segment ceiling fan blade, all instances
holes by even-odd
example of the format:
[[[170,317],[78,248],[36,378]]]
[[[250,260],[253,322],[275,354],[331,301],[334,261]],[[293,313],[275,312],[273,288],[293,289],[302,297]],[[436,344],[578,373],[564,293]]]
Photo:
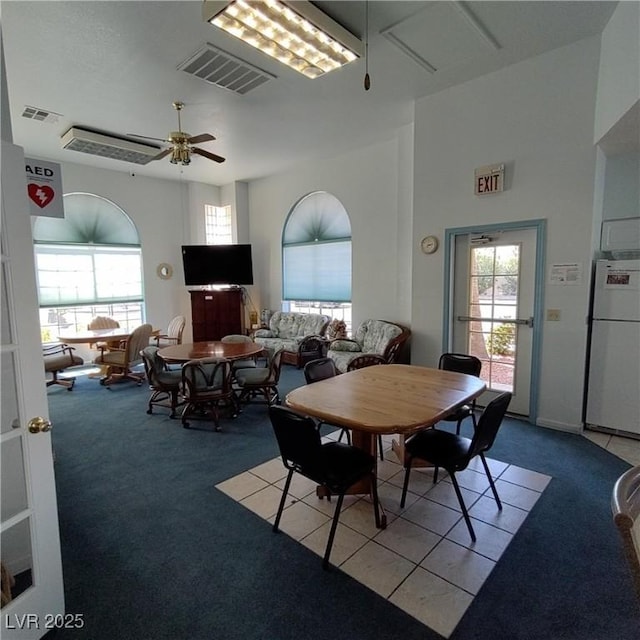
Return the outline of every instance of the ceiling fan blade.
[[[150,161],[153,161],[161,159],[165,157],[171,153],[172,152],[172,148],[168,148],[163,150],[155,156],[150,159]]]
[[[142,135],[128,133],[127,136],[139,138],[164,142],[170,142],[168,139],[164,138],[151,137]]]
[[[200,155],[216,162],[221,163],[225,161],[225,158],[196,147],[192,147],[191,150],[194,153]]]
[[[208,133],[204,133],[188,138],[188,142],[191,144],[196,144],[204,142],[212,141],[216,139],[214,136]]]

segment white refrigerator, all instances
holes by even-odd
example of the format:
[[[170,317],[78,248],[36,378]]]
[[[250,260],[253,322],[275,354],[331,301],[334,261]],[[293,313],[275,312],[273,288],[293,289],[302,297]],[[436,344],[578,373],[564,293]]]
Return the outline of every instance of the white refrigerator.
[[[630,435],[640,436],[640,260],[599,260],[596,264],[593,300],[586,419],[587,424]]]

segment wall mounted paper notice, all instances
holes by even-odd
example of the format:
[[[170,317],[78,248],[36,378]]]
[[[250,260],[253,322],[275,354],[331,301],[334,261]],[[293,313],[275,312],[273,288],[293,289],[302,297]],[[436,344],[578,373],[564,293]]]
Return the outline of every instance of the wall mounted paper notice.
[[[579,285],[582,281],[582,267],[581,263],[566,263],[564,264],[554,264],[551,266],[549,284],[560,285]]]

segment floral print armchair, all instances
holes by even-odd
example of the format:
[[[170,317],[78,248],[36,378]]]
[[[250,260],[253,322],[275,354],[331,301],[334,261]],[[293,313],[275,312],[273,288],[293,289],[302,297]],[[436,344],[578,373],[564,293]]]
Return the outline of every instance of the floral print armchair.
[[[392,363],[396,361],[401,349],[410,336],[410,330],[397,324],[382,320],[371,319],[363,321],[355,332],[352,339],[340,339],[330,342],[327,354],[334,361],[339,372],[346,372],[349,364],[354,358],[364,354],[376,354],[384,357],[387,363]]]

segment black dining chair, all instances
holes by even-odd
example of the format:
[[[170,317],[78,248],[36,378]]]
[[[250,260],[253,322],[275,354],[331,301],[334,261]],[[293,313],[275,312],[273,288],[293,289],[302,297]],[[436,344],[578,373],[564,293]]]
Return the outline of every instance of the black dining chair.
[[[337,376],[338,372],[334,362],[331,358],[325,357],[306,362],[303,371],[306,383],[309,384]],[[345,436],[347,443],[351,445],[351,438],[349,429],[345,428],[341,428],[338,439],[338,443],[342,441],[343,436]],[[320,425],[325,424],[329,426],[335,426],[325,422],[319,422]]]
[[[423,460],[434,465],[434,485],[437,481],[439,467],[443,467],[448,472],[472,540],[477,540],[475,535],[455,474],[466,469],[473,458],[479,455],[499,510],[503,508],[484,455],[493,445],[496,435],[505,415],[512,396],[511,392],[504,392],[487,405],[478,422],[472,440],[446,431],[430,428],[419,432],[405,442],[405,474],[400,507],[404,508],[413,459]]]
[[[350,486],[363,479],[370,478],[376,527],[380,528],[380,513],[376,485],[376,458],[363,450],[345,443],[333,442],[322,444],[318,424],[310,417],[301,415],[286,407],[272,404],[269,408],[269,416],[277,440],[283,463],[288,472],[272,531],[277,532],[294,471],[319,484],[328,491],[329,496],[334,495],[338,496],[331,527],[322,563],[323,569],[328,569],[330,556],[345,493]]]
[[[440,357],[438,367],[440,369],[471,375],[479,378],[482,366],[480,359],[472,355],[457,353],[443,353]],[[453,413],[442,419],[447,422],[456,422],[456,434],[460,434],[461,425],[464,419],[471,416],[475,430],[477,423],[475,414],[476,404],[475,398],[471,403],[462,405]]]

